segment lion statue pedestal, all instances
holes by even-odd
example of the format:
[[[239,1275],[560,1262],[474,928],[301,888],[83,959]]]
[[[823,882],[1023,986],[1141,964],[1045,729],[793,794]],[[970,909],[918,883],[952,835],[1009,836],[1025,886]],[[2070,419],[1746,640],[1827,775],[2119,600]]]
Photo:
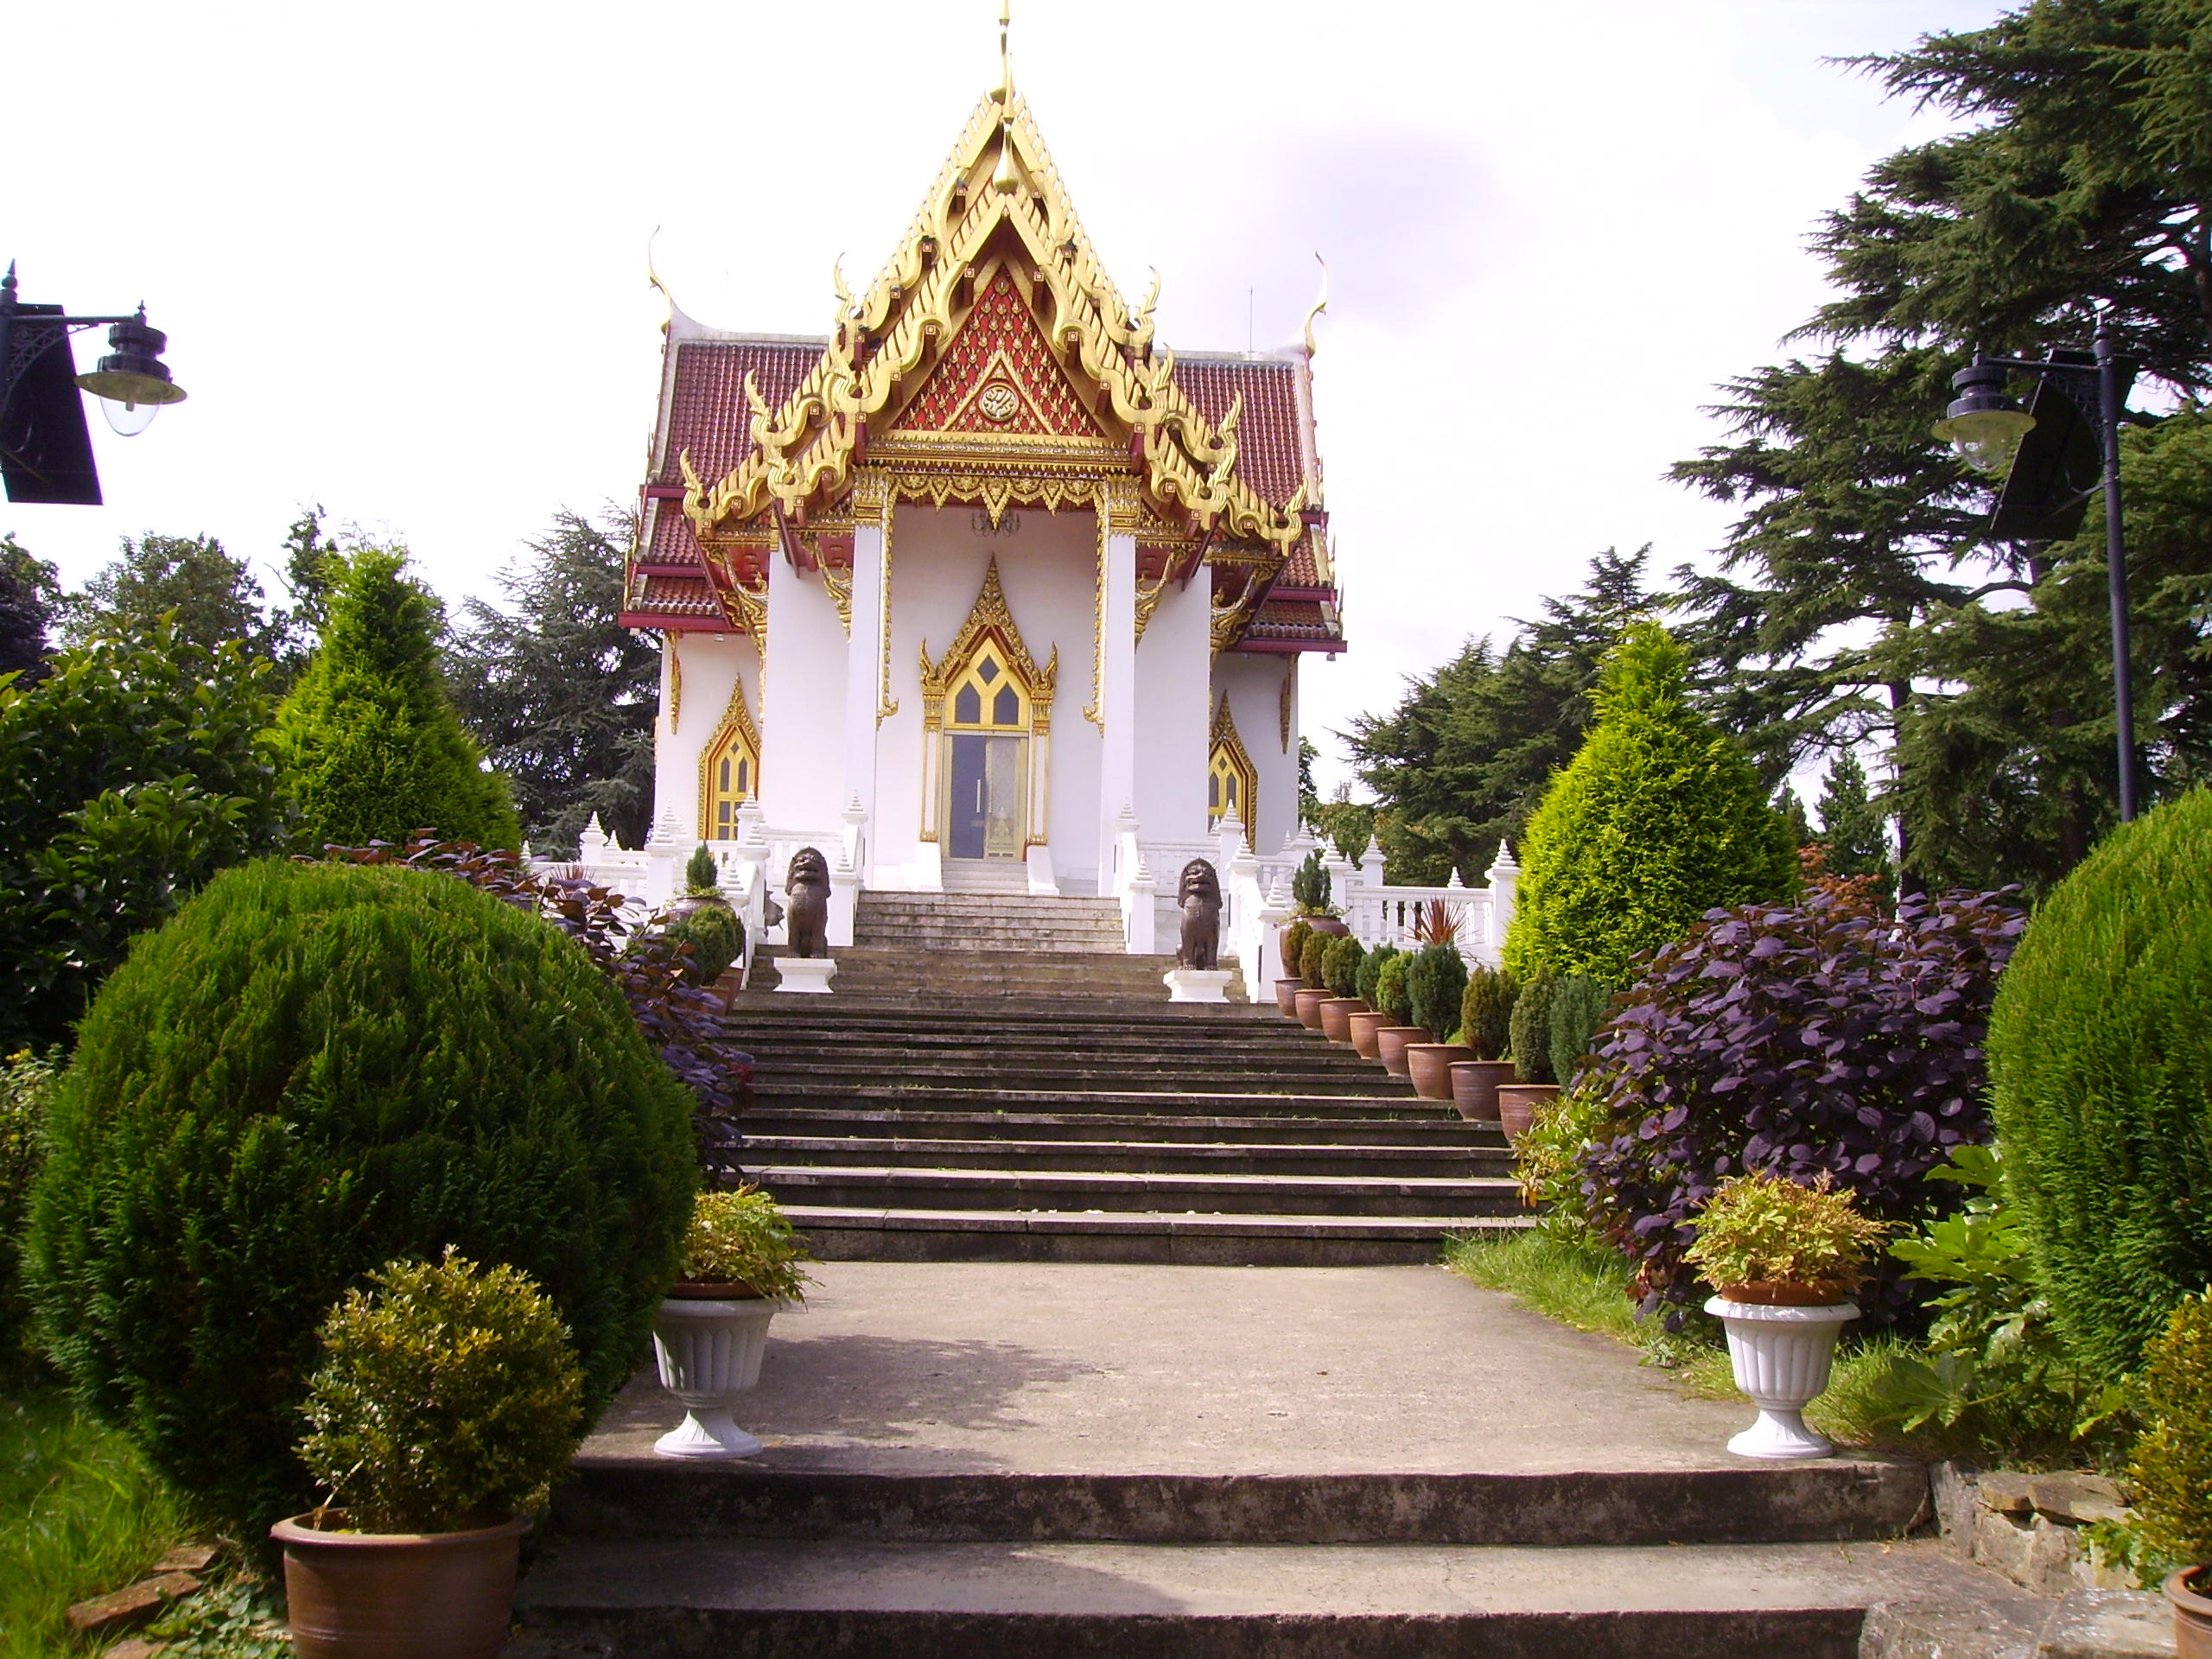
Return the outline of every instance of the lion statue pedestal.
[[[1178,968],[1167,971],[1161,978],[1170,991],[1170,1001],[1174,1003],[1196,1002],[1225,1003],[1228,1000],[1226,988],[1232,976],[1229,970],[1186,969]]]
[[[809,994],[830,994],[838,963],[831,957],[799,957],[785,956],[776,958],[775,965],[780,978],[775,990],[779,992]]]

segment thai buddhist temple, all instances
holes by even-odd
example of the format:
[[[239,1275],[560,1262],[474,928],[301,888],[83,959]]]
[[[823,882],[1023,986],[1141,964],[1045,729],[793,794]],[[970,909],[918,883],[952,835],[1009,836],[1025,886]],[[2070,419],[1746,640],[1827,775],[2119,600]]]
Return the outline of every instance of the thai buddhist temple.
[[[663,639],[656,840],[811,842],[830,850],[855,888],[1089,894],[1109,891],[1118,846],[1220,849],[1225,827],[1270,856],[1297,834],[1300,663],[1344,649],[1315,431],[1311,315],[1300,346],[1276,353],[1175,353],[1154,333],[1159,284],[1134,303],[1102,268],[1027,104],[1006,70],[960,134],[904,238],[862,292],[838,282],[830,333],[819,339],[728,332],[699,324],[670,302],[658,417],[622,621]]]

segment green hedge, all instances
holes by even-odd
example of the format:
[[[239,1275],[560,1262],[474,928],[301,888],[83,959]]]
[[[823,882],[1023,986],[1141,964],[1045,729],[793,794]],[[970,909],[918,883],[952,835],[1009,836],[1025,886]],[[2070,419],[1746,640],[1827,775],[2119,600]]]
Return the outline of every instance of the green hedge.
[[[2212,1281],[2212,790],[2199,789],[2113,832],[2044,900],[1998,985],[1988,1041],[1993,1109],[2012,1190],[2031,1225],[2037,1267],[2057,1330],[2092,1366],[2115,1375],[2133,1368],[2145,1342],[2164,1328],[2170,1310]]]
[[[638,1361],[656,1300],[673,1278],[697,1179],[687,1091],[649,1048],[616,989],[557,929],[447,875],[401,868],[264,861],[226,872],[158,932],[141,938],[96,1001],[52,1104],[50,1153],[34,1195],[29,1274],[54,1356],[102,1417],[133,1433],[164,1472],[247,1539],[313,1497],[293,1446],[318,1325],[345,1292],[395,1258],[435,1259],[451,1245],[479,1262],[516,1265],[545,1287],[573,1334],[594,1414],[608,1402]]]

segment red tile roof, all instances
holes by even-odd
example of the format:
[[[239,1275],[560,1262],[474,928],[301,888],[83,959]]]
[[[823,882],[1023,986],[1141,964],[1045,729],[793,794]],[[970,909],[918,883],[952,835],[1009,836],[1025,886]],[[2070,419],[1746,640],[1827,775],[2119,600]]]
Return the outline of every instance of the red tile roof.
[[[674,341],[675,378],[661,462],[655,483],[679,486],[683,480],[679,456],[688,448],[696,474],[712,482],[735,468],[750,443],[751,416],[743,390],[744,375],[752,372],[761,395],[772,409],[778,408],[823,355],[827,340],[746,340],[684,339]]]
[[[1294,362],[1278,358],[1197,356],[1176,359],[1175,383],[1211,426],[1219,427],[1238,391],[1244,397],[1240,423],[1238,473],[1255,491],[1276,507],[1286,505],[1301,481],[1306,482],[1309,504],[1319,498],[1315,481],[1306,477]]]

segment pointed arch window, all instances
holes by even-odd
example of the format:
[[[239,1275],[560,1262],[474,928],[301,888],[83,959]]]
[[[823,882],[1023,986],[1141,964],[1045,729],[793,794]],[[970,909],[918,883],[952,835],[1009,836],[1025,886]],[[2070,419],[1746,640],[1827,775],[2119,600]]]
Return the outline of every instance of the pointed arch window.
[[[759,795],[760,740],[746,702],[741,679],[734,687],[722,719],[702,754],[700,780],[700,833],[702,840],[734,840],[738,835],[738,809]]]
[[[1248,848],[1255,844],[1257,778],[1256,768],[1237,734],[1226,692],[1222,695],[1213,724],[1209,753],[1207,783],[1207,823],[1210,830],[1232,811],[1243,827]]]

